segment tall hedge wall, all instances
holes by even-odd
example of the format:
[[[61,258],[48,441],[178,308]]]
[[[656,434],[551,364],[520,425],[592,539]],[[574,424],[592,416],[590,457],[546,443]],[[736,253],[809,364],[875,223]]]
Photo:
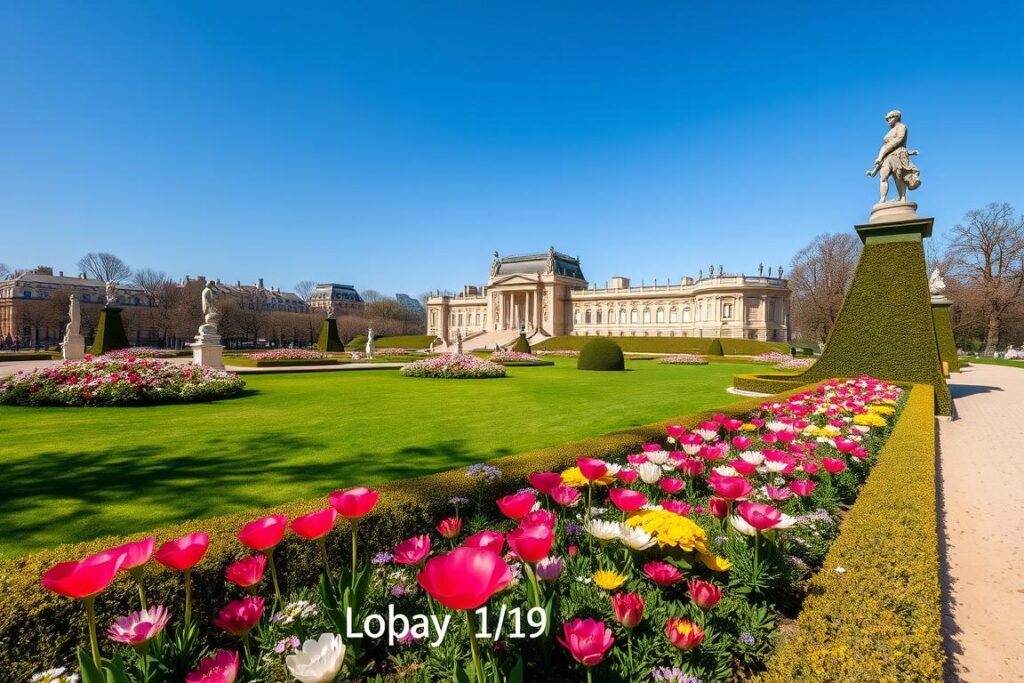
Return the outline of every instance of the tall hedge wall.
[[[788,344],[733,338],[689,337],[609,337],[564,336],[551,338],[533,345],[534,350],[581,350],[584,344],[596,338],[612,339],[623,351],[645,353],[688,353],[704,355],[756,355],[770,351],[789,352]]]
[[[919,239],[914,241],[896,241],[866,244],[856,268],[853,280],[838,317],[830,333],[823,354],[812,367],[794,379],[804,384],[836,377],[849,377],[865,374],[891,381],[929,384],[934,387],[937,411],[944,416],[952,413],[952,399],[942,373],[925,267],[923,244]]]
[[[49,593],[38,585],[41,573],[58,562],[74,560],[118,544],[155,534],[160,541],[203,530],[212,538],[208,554],[193,572],[195,618],[208,624],[215,611],[227,603],[229,591],[223,576],[225,566],[247,554],[236,538],[237,530],[246,522],[271,513],[281,513],[294,517],[326,506],[327,490],[318,498],[199,521],[189,521],[148,534],[104,538],[80,544],[62,546],[20,558],[0,561],[0,672],[18,681],[26,680],[40,666],[69,665],[75,648],[84,641],[86,627],[82,608],[74,602]],[[677,417],[636,428],[490,461],[501,469],[504,477],[496,483],[482,486],[461,469],[379,485],[381,500],[375,511],[360,524],[361,553],[389,550],[399,541],[429,527],[452,510],[446,501],[454,495],[487,500],[521,487],[528,473],[564,468],[582,456],[614,458],[636,451],[642,443],[663,436],[665,424],[697,425],[717,411],[736,416],[760,406],[761,399],[747,399],[724,408]],[[300,541],[289,533],[274,554],[284,591],[315,585],[320,566],[317,544]],[[146,587],[150,603],[164,604],[173,615],[180,615],[183,610],[180,575],[155,567],[147,569]],[[96,601],[100,624],[109,624],[115,617],[137,608],[135,588],[127,578],[121,577]],[[342,566],[351,552],[344,522],[339,522],[339,529],[328,536],[328,550],[336,566]],[[359,483],[339,481],[339,488]]]
[[[960,364],[955,341],[953,335],[950,305],[933,305],[932,310],[936,337],[940,355],[940,360],[948,363],[950,372],[960,372]]]
[[[845,520],[820,572],[811,581],[807,599],[792,631],[769,661],[767,672],[759,678],[760,683],[878,683],[938,683],[943,680],[944,649],[940,628],[941,618],[936,507],[934,394],[932,386],[915,384],[892,435],[879,454],[878,461]]]
[[[345,350],[338,331],[337,320],[332,317],[325,319],[322,323],[317,342],[317,350],[321,352],[341,352]]]

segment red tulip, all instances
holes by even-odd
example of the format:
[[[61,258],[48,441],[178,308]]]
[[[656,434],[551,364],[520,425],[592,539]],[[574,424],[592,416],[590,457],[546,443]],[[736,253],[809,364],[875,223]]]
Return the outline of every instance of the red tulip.
[[[735,431],[740,429],[743,424],[743,420],[732,418],[727,418],[722,423],[726,430],[731,431]]]
[[[338,512],[331,506],[299,517],[293,520],[291,524],[291,530],[297,535],[308,540],[317,540],[328,534],[333,528]]]
[[[719,476],[721,477],[709,478],[708,482],[715,491],[717,495],[724,499],[733,500],[738,500],[746,497],[752,492],[752,486],[747,480],[737,477]]]
[[[593,458],[578,458],[576,462],[583,477],[589,481],[593,481],[601,478],[606,475],[608,470],[607,465],[604,461]]]
[[[666,634],[674,646],[682,650],[687,651],[692,649],[700,645],[704,638],[704,632],[698,625],[691,621],[679,618],[669,618],[666,624]]]
[[[615,619],[624,627],[628,629],[632,629],[642,621],[645,603],[641,596],[635,593],[617,593],[611,598]]]
[[[857,442],[852,440],[841,437],[836,437],[833,441],[837,450],[843,453],[848,453],[853,451],[858,446]]]
[[[360,518],[372,511],[379,499],[379,492],[365,487],[354,487],[348,489],[332,492],[329,497],[329,503],[341,515],[351,520]]]
[[[559,505],[567,507],[573,505],[579,500],[581,496],[580,491],[567,485],[561,485],[551,490],[550,494],[553,500]]]
[[[777,509],[767,504],[748,502],[737,504],[737,511],[742,519],[751,526],[760,531],[777,528],[784,528],[793,524],[793,518],[782,513]]]
[[[802,465],[803,470],[808,474],[813,475],[819,471],[819,467],[817,463],[811,462],[804,462]]]
[[[688,515],[691,511],[691,507],[688,502],[669,499],[661,501],[661,505],[663,509],[676,514],[683,515]]]
[[[76,599],[85,599],[98,594],[108,587],[123,564],[125,557],[123,552],[113,553],[107,551],[91,555],[82,560],[60,563],[46,571],[41,578],[41,584],[44,588],[60,595]]]
[[[467,537],[463,544],[464,546],[488,549],[500,555],[504,545],[504,537],[502,533],[496,531],[484,530]]]
[[[552,528],[545,525],[534,525],[536,526],[521,527],[507,534],[506,539],[511,550],[515,552],[520,558],[527,562],[535,563],[548,556],[554,541],[554,533]]]
[[[569,650],[575,660],[581,664],[588,667],[594,666],[602,662],[606,653],[614,643],[614,638],[610,629],[606,627],[604,623],[590,618],[584,620],[578,618],[572,621],[564,623],[563,627],[564,639],[558,636],[558,641]]]
[[[500,498],[496,501],[499,508],[503,514],[511,519],[519,519],[523,517],[532,510],[537,501],[536,496],[530,492],[521,492]]]
[[[431,549],[431,540],[428,534],[413,537],[401,542],[395,546],[393,555],[396,563],[404,565],[418,565],[425,561]]]
[[[276,546],[283,537],[287,528],[288,519],[285,515],[277,514],[256,520],[245,525],[237,534],[238,539],[245,545],[253,550],[262,551]]]
[[[746,476],[752,475],[756,472],[757,466],[740,458],[738,458],[731,461],[729,465],[741,475]]]
[[[513,578],[511,570],[501,556],[487,548],[459,547],[449,553],[431,558],[417,576],[418,583],[431,597],[451,609],[464,610],[475,610],[487,602],[494,594],[508,586]]]
[[[643,507],[648,501],[647,496],[641,492],[622,488],[613,488],[609,491],[609,495],[613,503],[621,510],[625,512],[633,512]]]
[[[541,472],[528,475],[529,484],[543,494],[549,494],[552,489],[562,484],[561,474],[552,472]]]
[[[752,441],[749,437],[737,435],[737,436],[732,437],[731,441],[733,446],[738,450],[743,451],[749,448],[752,443]]]
[[[728,502],[722,498],[710,497],[709,502],[710,513],[716,518],[723,519],[727,516],[729,511]]]
[[[684,578],[679,569],[674,566],[664,562],[658,561],[652,561],[643,566],[643,571],[648,577],[657,584],[661,586],[670,586],[680,581]]]
[[[637,478],[638,474],[637,470],[628,468],[622,468],[616,475],[621,482],[628,485],[634,482]]]
[[[462,527],[462,519],[455,517],[450,517],[442,520],[437,526],[437,530],[440,535],[447,539],[454,539],[460,534]]]
[[[720,600],[722,596],[722,589],[711,583],[697,579],[693,579],[688,582],[688,587],[691,598],[701,609],[707,610],[713,608]]]
[[[231,602],[220,611],[217,617],[213,618],[213,624],[227,633],[238,636],[244,636],[259,623],[264,605],[264,597],[248,597],[241,600]]]
[[[824,457],[821,462],[822,466],[831,474],[836,474],[841,472],[846,469],[846,463],[842,460]]]
[[[574,557],[578,554],[578,546],[574,545],[569,545],[567,548],[567,555]]]
[[[185,683],[234,683],[238,673],[239,665],[239,657],[237,653],[225,650],[221,650],[202,660],[198,669],[186,676]]]
[[[811,480],[792,480],[789,485],[790,489],[797,494],[804,497],[811,495],[817,484]]]
[[[246,588],[253,586],[262,579],[266,565],[266,556],[262,555],[257,555],[244,558],[228,566],[225,572],[225,579],[241,587]]]
[[[545,509],[539,509],[526,514],[520,521],[519,527],[523,527],[537,525],[543,525],[553,529],[556,526],[557,520],[555,513]]]
[[[683,480],[676,478],[661,478],[658,483],[660,488],[665,492],[669,494],[673,494],[677,493],[685,487],[685,483]]]
[[[155,559],[162,565],[172,570],[183,571],[191,569],[204,557],[209,545],[209,537],[204,531],[185,536],[163,543],[155,554]]]
[[[703,474],[705,467],[702,461],[694,459],[687,459],[681,464],[680,469],[688,476],[694,477]]]
[[[124,560],[119,571],[128,571],[142,566],[147,563],[152,556],[154,552],[156,540],[153,536],[141,540],[124,544],[106,551],[112,554],[124,554]]]

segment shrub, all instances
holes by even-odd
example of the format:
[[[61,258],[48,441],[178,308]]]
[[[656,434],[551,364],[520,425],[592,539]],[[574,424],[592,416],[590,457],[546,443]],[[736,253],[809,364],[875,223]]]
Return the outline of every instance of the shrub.
[[[121,359],[105,357],[90,359],[78,361],[67,361],[56,367],[17,374],[0,380],[0,404],[30,406],[119,406],[181,402],[201,402],[236,396],[244,389],[244,381],[231,373],[190,365],[177,365],[166,361],[147,359]]]
[[[624,358],[622,350],[615,342],[605,338],[595,338],[584,346],[581,350],[577,362],[577,368],[581,370],[604,371],[624,371]]]
[[[512,345],[510,350],[513,351],[528,354],[532,352],[531,346],[524,333],[520,333]]]
[[[777,351],[781,353],[789,353],[790,344],[783,342],[771,342],[741,338],[731,338],[723,337],[720,340],[724,355],[756,355],[768,351]]]
[[[562,350],[541,350],[535,351],[533,355],[541,357],[545,356],[568,357],[579,357],[579,350],[574,350],[564,349]]]
[[[332,317],[328,317],[322,323],[317,342],[317,350],[321,352],[341,352],[345,350],[339,335],[337,320]]]
[[[788,344],[766,342],[736,338],[684,337],[642,337],[624,336],[622,337],[599,337],[613,340],[625,352],[679,354],[684,353],[722,356],[723,354],[750,355],[773,350],[780,352],[788,352]],[[557,350],[580,350],[584,345],[596,337],[580,336],[564,336],[548,339],[533,345],[534,352]]]
[[[763,683],[862,681],[940,682],[943,678],[944,651],[940,628],[940,600],[935,481],[935,440],[933,387],[915,384],[896,425],[860,495],[844,521],[840,534],[827,556],[823,569],[812,579],[808,596],[793,631],[770,660],[767,672],[759,679]]]
[[[506,373],[504,366],[471,355],[461,354],[444,354],[439,356],[413,362],[401,368],[401,375],[408,377],[446,379],[476,379],[499,378],[504,377]]]
[[[960,372],[960,364],[956,346],[953,335],[950,305],[933,305],[932,310],[936,336],[940,354],[940,360],[948,363],[950,372]]]
[[[690,354],[677,354],[660,358],[658,363],[667,364],[703,365],[708,365],[708,361],[702,356]]]

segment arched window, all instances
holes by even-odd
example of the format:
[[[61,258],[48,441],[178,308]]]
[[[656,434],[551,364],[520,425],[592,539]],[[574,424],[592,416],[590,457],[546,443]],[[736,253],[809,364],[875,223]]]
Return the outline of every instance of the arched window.
[[[643,324],[651,324],[651,313],[650,309],[645,308],[643,312]]]
[[[774,299],[769,300],[768,319],[770,321],[776,321],[776,305]]]
[[[723,303],[722,314],[723,319],[731,319],[733,316],[733,303],[727,302]]]
[[[635,325],[638,321],[638,312],[636,308],[630,310],[630,323]]]
[[[577,309],[575,310],[574,311],[574,324],[578,325],[580,322],[580,313],[578,309]]]
[[[462,313],[458,313],[458,327],[462,327],[464,318]]]
[[[592,324],[592,313],[589,309],[585,311],[585,324],[589,325]]]
[[[691,323],[691,312],[689,307],[684,307],[682,314],[682,323]]]
[[[619,312],[619,324],[622,325],[626,324],[627,320],[626,313],[625,309],[620,309]]]
[[[669,320],[670,324],[676,324],[678,321],[678,315],[676,307],[672,307],[669,312]]]
[[[601,310],[600,308],[596,310],[596,324],[602,324],[602,308]]]
[[[655,319],[657,323],[665,323],[665,313],[662,308],[658,308],[655,315]]]

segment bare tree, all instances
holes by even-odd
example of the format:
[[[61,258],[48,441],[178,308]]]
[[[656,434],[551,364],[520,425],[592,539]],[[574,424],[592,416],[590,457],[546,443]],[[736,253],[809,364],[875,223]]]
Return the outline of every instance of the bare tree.
[[[377,290],[371,289],[360,291],[360,296],[364,302],[364,303],[369,304],[377,303],[385,299],[384,295]]]
[[[843,303],[846,291],[850,285],[861,250],[861,242],[856,236],[846,233],[829,233],[816,236],[811,243],[797,253],[791,263],[789,282],[792,293],[791,307],[794,326],[798,334],[824,341],[835,322]]]
[[[5,280],[9,278],[14,273],[5,263],[0,263],[0,280]]]
[[[966,288],[972,290],[983,317],[985,337],[984,353],[992,355],[998,348],[1006,319],[1019,304],[1024,287],[1024,215],[1015,216],[1013,207],[1007,203],[991,203],[984,208],[970,211],[965,215],[964,222],[956,225],[950,233],[948,253],[952,260],[952,270]]]
[[[308,303],[317,284],[311,280],[302,280],[295,284],[295,293],[304,301]]]
[[[111,281],[120,282],[128,279],[133,271],[117,256],[106,252],[90,252],[78,261],[78,267],[90,277],[107,282]]]
[[[172,281],[165,271],[159,271],[149,268],[145,268],[137,270],[133,273],[132,278],[133,283],[143,289],[151,305],[157,298],[157,294],[168,284]]]

